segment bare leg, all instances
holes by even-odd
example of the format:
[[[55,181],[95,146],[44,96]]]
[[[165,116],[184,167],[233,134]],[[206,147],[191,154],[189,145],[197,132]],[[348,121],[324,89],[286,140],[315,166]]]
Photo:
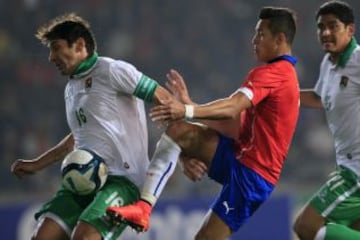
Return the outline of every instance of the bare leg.
[[[69,236],[68,235],[62,227],[52,219],[50,218],[45,217],[39,222],[35,231],[31,239],[34,240],[69,240]]]
[[[209,211],[205,217],[205,218],[200,229],[196,235],[194,240],[223,240],[230,236],[232,232],[231,230],[225,223],[222,219],[218,217],[219,216],[210,210]]]
[[[98,231],[91,225],[87,223],[80,221],[79,221],[76,226],[73,233],[72,240],[81,240],[85,239],[88,240],[101,240],[102,238],[102,237]]]
[[[306,205],[305,207],[299,215],[296,220],[294,226],[294,230],[298,236],[301,240],[313,240],[315,237],[320,228],[325,225],[325,219],[310,205]]]

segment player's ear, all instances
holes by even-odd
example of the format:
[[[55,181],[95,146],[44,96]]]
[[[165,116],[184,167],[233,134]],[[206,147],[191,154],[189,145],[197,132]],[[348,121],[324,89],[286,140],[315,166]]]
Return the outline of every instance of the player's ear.
[[[276,39],[278,45],[279,45],[285,42],[286,44],[287,40],[286,36],[285,34],[281,32],[282,33],[278,33]]]
[[[83,51],[86,46],[85,40],[81,37],[79,38],[75,41],[75,50],[79,52]]]
[[[349,23],[347,27],[349,30],[349,34],[351,34],[351,36],[354,36],[356,28],[354,23],[350,23],[350,25]]]

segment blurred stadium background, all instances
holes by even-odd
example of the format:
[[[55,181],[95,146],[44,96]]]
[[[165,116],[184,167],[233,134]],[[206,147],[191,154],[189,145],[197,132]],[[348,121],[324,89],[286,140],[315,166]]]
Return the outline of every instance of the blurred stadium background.
[[[32,212],[45,200],[51,197],[59,183],[59,164],[21,181],[10,173],[11,163],[18,158],[31,159],[55,144],[68,133],[64,110],[63,91],[66,81],[47,60],[48,52],[33,36],[39,25],[50,18],[74,10],[89,20],[97,39],[99,54],[127,60],[148,75],[164,84],[166,72],[171,68],[176,68],[184,75],[194,100],[200,103],[230,94],[239,86],[248,70],[256,63],[253,56],[251,42],[258,11],[263,5],[289,6],[298,12],[298,31],[294,44],[294,54],[299,60],[297,67],[301,87],[312,87],[317,79],[319,64],[323,54],[317,41],[314,13],[322,1],[266,0],[249,1],[245,0],[145,0],[16,0],[10,1],[0,0],[0,130],[1,134],[0,141],[1,160],[0,165],[0,240],[27,240],[33,226]],[[291,232],[291,222],[298,209],[312,192],[317,189],[334,167],[333,142],[326,127],[323,112],[314,110],[301,110],[297,131],[277,189],[270,202],[266,204],[244,229],[231,239],[264,240],[286,240],[295,239]],[[191,183],[178,170],[169,182],[152,219],[153,229],[145,235],[125,234],[122,239],[189,239],[196,230],[212,198],[220,186],[206,179],[199,183]],[[149,121],[150,155],[162,130]],[[359,18],[360,1],[349,0]]]

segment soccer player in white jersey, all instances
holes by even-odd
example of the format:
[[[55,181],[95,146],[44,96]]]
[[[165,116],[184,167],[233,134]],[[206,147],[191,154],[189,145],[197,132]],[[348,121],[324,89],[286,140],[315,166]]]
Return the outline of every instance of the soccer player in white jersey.
[[[171,96],[167,91],[127,62],[99,56],[96,52],[96,42],[88,23],[78,15],[71,13],[55,18],[39,28],[36,36],[44,44],[48,46],[50,51],[49,59],[58,69],[61,74],[69,77],[65,92],[66,114],[71,133],[58,144],[35,159],[30,160],[18,159],[12,166],[12,171],[16,176],[20,177],[37,172],[54,163],[60,161],[72,150],[78,148],[85,148],[91,150],[103,158],[109,169],[109,177],[103,188],[95,194],[82,196],[74,194],[60,187],[56,195],[37,212],[35,216],[39,223],[32,236],[33,240],[45,239],[58,240],[71,239],[116,240],[127,225],[115,226],[105,218],[105,210],[108,206],[129,204],[137,200],[140,196],[139,189],[143,184],[149,161],[148,156],[148,141],[146,120],[143,100],[158,103],[163,99]]]
[[[355,28],[353,10],[347,3],[340,1],[331,1],[323,4],[316,13],[317,29],[318,37],[323,49],[326,53],[321,63],[319,78],[314,89],[305,89],[301,91],[301,107],[324,108],[329,128],[334,138],[335,146],[337,167],[335,172],[329,176],[329,180],[313,196],[298,216],[293,228],[301,240],[360,240],[360,214],[360,48],[354,37]]]

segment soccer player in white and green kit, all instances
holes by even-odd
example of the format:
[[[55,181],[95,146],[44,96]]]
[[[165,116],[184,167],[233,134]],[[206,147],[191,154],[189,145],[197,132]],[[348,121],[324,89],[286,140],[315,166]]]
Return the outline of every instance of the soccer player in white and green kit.
[[[360,198],[360,47],[354,38],[355,28],[353,10],[347,3],[340,1],[331,1],[323,4],[319,9],[316,15],[318,37],[321,44],[326,53],[321,63],[319,78],[313,90],[301,90],[301,106],[308,107],[321,108],[325,110],[328,125],[334,139],[335,145],[337,169],[330,175],[329,179],[322,187],[310,200],[296,219],[294,229],[301,240],[360,240]]]
[[[77,195],[61,187],[53,198],[45,204],[35,215],[38,224],[32,237],[33,240],[44,239],[58,240],[71,239],[113,240],[117,239],[126,226],[124,225],[114,226],[109,220],[104,217],[106,207],[116,205],[120,206],[132,203],[140,197],[139,188],[142,187],[149,161],[148,156],[148,137],[144,101],[159,103],[162,100],[172,96],[156,82],[139,71],[132,65],[126,62],[105,57],[99,57],[96,51],[96,42],[88,23],[78,15],[71,13],[56,18],[39,28],[37,36],[40,41],[50,48],[49,60],[55,64],[61,74],[69,77],[64,96],[65,100],[67,120],[72,132],[56,146],[34,159],[30,160],[18,159],[12,166],[13,173],[19,177],[36,172],[56,162],[61,161],[72,149],[83,148],[91,150],[104,159],[109,169],[109,177],[103,188],[93,194],[83,196]]]

